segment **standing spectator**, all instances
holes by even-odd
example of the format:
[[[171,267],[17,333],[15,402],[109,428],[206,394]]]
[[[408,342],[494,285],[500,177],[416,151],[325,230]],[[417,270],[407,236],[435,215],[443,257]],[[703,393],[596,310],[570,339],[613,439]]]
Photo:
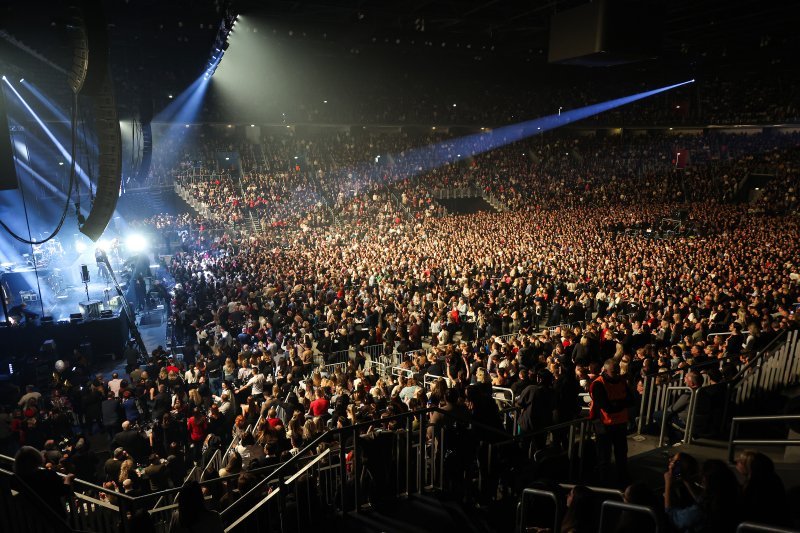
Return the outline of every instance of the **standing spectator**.
[[[222,533],[224,530],[220,515],[216,512],[207,509],[200,486],[196,481],[188,481],[181,489],[178,495],[177,523],[178,527],[177,531],[181,533]]]
[[[190,445],[192,448],[195,461],[199,460],[202,452],[202,446],[208,432],[208,421],[204,413],[199,408],[195,408],[192,415],[187,421],[187,427],[189,434]]]
[[[13,469],[15,474],[35,496],[39,498],[55,513],[62,518],[66,518],[65,507],[61,500],[70,494],[73,475],[67,475],[63,479],[53,470],[43,469],[43,458],[39,451],[29,446],[24,446],[15,454]]]
[[[591,383],[589,391],[591,399],[589,418],[593,421],[595,432],[597,438],[596,442],[598,454],[598,467],[602,476],[607,477],[613,448],[617,476],[616,483],[624,485],[627,480],[627,426],[629,419],[628,408],[632,402],[632,394],[625,380],[619,377],[619,363],[612,358],[605,361],[602,374]]]
[[[113,392],[109,392],[106,398],[101,405],[101,412],[103,425],[111,440],[120,427],[121,420],[123,415],[120,403]]]

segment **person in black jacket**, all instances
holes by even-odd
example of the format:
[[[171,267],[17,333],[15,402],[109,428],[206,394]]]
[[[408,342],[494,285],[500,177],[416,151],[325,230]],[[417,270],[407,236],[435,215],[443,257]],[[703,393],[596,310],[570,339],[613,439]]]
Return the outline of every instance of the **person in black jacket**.
[[[524,389],[516,400],[517,405],[522,408],[519,418],[519,424],[523,432],[530,433],[544,428],[553,424],[553,414],[556,407],[556,398],[552,387],[553,377],[549,370],[543,369],[536,373],[536,383],[530,385]],[[539,450],[544,448],[547,436],[546,432],[534,436],[534,443]]]
[[[109,436],[109,439],[113,439],[116,432],[120,429],[120,425],[123,416],[121,406],[118,400],[113,392],[109,392],[106,399],[101,404],[101,413],[103,426]]]
[[[43,469],[43,459],[41,453],[35,448],[28,446],[24,446],[15,454],[13,469],[15,475],[24,485],[23,492],[34,501],[36,496],[40,499],[55,513],[62,518],[66,518],[65,507],[61,499],[68,497],[71,491],[71,485],[74,475],[70,474],[62,479],[55,471]]]

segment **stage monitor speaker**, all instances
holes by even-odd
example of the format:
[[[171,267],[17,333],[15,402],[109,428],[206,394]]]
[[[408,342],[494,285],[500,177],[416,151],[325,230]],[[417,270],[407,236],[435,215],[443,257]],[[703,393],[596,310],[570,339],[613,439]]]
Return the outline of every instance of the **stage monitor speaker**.
[[[70,323],[74,323],[81,322],[83,319],[83,315],[80,313],[71,313],[70,316]]]
[[[658,56],[661,36],[661,21],[664,15],[657,2],[642,2],[638,0],[597,0],[557,13],[551,18],[548,62],[586,66],[608,66],[633,62]]]
[[[13,150],[7,117],[4,91],[0,86],[0,190],[9,190],[16,189],[18,185],[16,170],[13,157]]]
[[[90,283],[90,274],[87,265],[83,264],[82,266],[81,264],[81,282],[84,283]]]
[[[42,316],[40,320],[40,323],[43,324],[51,324],[55,321],[54,320],[52,316]]]

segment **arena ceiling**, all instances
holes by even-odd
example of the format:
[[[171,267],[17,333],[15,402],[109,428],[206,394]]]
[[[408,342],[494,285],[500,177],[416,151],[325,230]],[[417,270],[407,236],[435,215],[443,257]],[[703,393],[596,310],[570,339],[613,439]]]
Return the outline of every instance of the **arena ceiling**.
[[[584,0],[310,0],[103,0],[108,20],[114,80],[128,85],[127,93],[138,94],[141,87],[158,86],[160,91],[179,92],[203,71],[219,27],[226,14],[232,13],[258,19],[263,30],[287,42],[287,47],[313,45],[330,59],[354,54],[404,63],[406,70],[425,64],[434,70],[444,61],[469,69],[472,65],[546,65],[551,16],[580,4]],[[664,64],[698,64],[719,59],[728,63],[770,47],[796,63],[793,47],[799,41],[794,26],[800,18],[800,5],[796,2],[765,2],[757,0],[661,0],[656,4],[663,13],[663,26],[659,46]],[[0,4],[0,71],[39,78],[39,84],[46,85],[49,77],[61,84],[64,77],[49,67],[59,64],[65,71],[70,64],[67,2],[60,0],[15,0]]]
[[[486,50],[495,54],[520,58],[531,56],[545,62],[549,35],[550,17],[585,2],[581,0],[317,0],[306,1],[268,0],[106,0],[104,4],[112,32],[112,45],[118,55],[138,55],[147,61],[156,57],[169,69],[168,61],[187,61],[196,54],[203,60],[221,19],[226,11],[248,15],[253,14],[281,29],[300,35],[367,48],[373,45],[389,44],[400,50],[418,49],[424,52],[426,46],[445,46],[453,54],[474,55]],[[661,0],[654,2],[663,13],[661,48],[665,54],[701,55],[722,53],[731,54],[746,48],[781,43],[788,38],[794,38],[794,29],[800,10],[796,2],[765,2],[757,0]],[[63,24],[67,2],[51,0],[14,1],[0,5],[0,29],[49,55],[54,31]]]

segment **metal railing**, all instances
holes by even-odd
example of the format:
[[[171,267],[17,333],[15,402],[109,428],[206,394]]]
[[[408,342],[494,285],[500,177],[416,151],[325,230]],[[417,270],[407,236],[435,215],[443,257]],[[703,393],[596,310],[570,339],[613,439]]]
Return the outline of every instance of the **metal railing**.
[[[566,452],[569,463],[569,468],[567,474],[568,480],[575,480],[583,469],[584,459],[584,444],[592,430],[589,418],[580,418],[549,426],[536,431],[517,434],[504,441],[489,443],[489,472],[493,471],[492,458],[498,455],[501,450],[521,450],[530,461],[538,450],[537,441],[545,440],[549,437],[554,437],[559,433],[566,432],[567,448]]]
[[[663,446],[667,425],[672,423],[670,419],[678,413],[670,411],[671,403],[680,396],[671,395],[670,392],[679,392],[683,393],[688,392],[690,396],[689,402],[687,408],[687,416],[685,425],[682,429],[683,433],[682,443],[687,444],[691,444],[692,436],[692,427],[698,390],[687,386],[670,386],[666,388],[666,393],[661,411],[661,426],[658,447]]]
[[[800,421],[800,415],[770,415],[766,416],[759,416],[737,417],[732,418],[731,425],[730,436],[728,442],[728,462],[734,463],[735,448],[738,446],[800,446],[800,439],[736,439],[738,426],[745,423],[760,422],[779,422]]]
[[[0,469],[0,530],[17,533],[35,532],[40,533],[74,533],[79,530],[75,525],[65,520],[60,516],[45,502],[41,498],[38,493],[10,471],[4,469]],[[71,499],[67,502],[70,508],[75,508]]]
[[[453,383],[449,377],[431,374],[425,374],[423,377],[423,385],[425,389],[431,388],[435,382],[441,379],[445,380],[448,387],[449,388],[453,386]]]
[[[562,503],[561,499],[555,492],[541,489],[529,488],[524,489],[517,507],[517,529],[518,533],[527,533],[527,527],[529,506],[528,502],[532,500],[547,500],[551,502],[554,510],[552,520],[553,526],[551,531],[554,533],[560,531],[561,522],[563,513]]]
[[[577,485],[566,483],[560,483],[557,490],[552,490],[533,488],[525,488],[517,505],[516,524],[516,530],[521,533],[525,533],[528,527],[536,527],[549,529],[553,533],[561,532],[561,524],[565,510],[565,498],[568,491],[572,489]],[[599,502],[601,506],[608,502],[622,505],[623,495],[619,490],[593,486],[584,486],[596,497],[603,501]],[[534,520],[539,520],[534,524],[528,524],[531,505],[534,509],[541,512]],[[547,502],[546,513],[532,504],[538,500]],[[602,507],[600,508],[601,531],[602,533]],[[551,522],[553,524],[552,528],[549,527]]]
[[[791,386],[797,384],[800,377],[800,330],[782,332],[745,364],[741,365],[739,371],[730,381],[725,405],[726,409],[723,418],[727,421],[728,409],[731,404],[740,406],[767,393],[776,391],[780,388]]]
[[[657,533],[661,530],[661,522],[653,509],[647,506],[637,505],[619,501],[607,500],[601,504],[600,522],[599,533],[604,533],[617,531],[618,526],[621,513],[632,513],[648,517],[652,522],[652,528],[645,529],[650,532]],[[612,513],[608,511],[613,509],[619,511],[619,513]]]
[[[325,506],[340,514],[351,512],[358,513],[379,492],[387,491],[392,498],[422,492],[427,489],[441,489],[449,482],[444,464],[447,429],[443,426],[431,426],[429,435],[428,415],[435,412],[441,413],[446,419],[468,424],[470,428],[492,435],[503,436],[502,432],[437,408],[429,408],[331,430],[311,441],[297,455],[268,475],[221,513],[226,533],[232,533],[240,528],[268,530],[270,522],[279,521],[281,527],[293,530],[304,530],[311,526],[316,517],[313,510]],[[377,461],[364,451],[368,439],[381,435],[388,439],[393,456],[387,462],[383,456]],[[293,501],[295,513],[286,512],[286,501]],[[391,478],[375,479],[381,468]],[[394,465],[394,469],[385,470],[385,464]],[[325,448],[318,452],[321,444]]]
[[[749,532],[762,533],[800,533],[800,530],[797,529],[780,527],[769,525],[750,522],[741,522],[737,528],[736,533],[745,533]]]

